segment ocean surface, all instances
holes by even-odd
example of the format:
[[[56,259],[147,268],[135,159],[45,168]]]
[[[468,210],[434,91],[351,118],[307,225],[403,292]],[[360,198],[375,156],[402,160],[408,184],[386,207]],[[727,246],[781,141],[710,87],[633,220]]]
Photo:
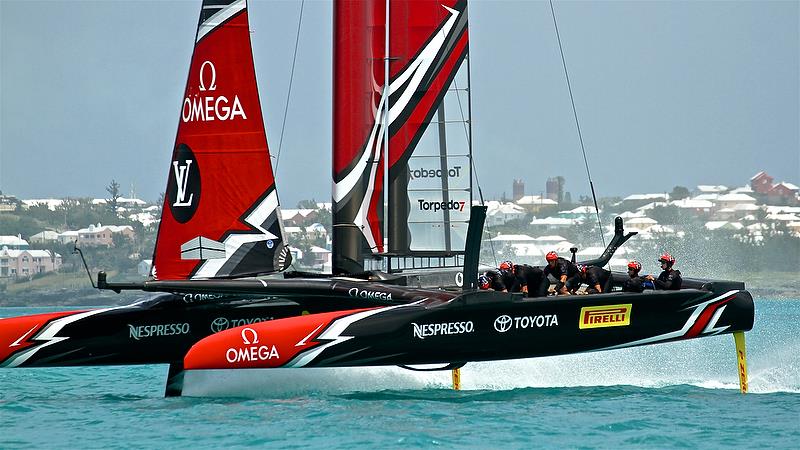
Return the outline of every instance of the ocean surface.
[[[0,448],[230,448],[253,447],[307,448],[445,447],[450,448],[618,448],[800,448],[800,299],[756,299],[755,329],[747,334],[750,394],[739,394],[734,343],[731,335],[610,352],[467,365],[462,371],[463,391],[452,391],[449,372],[421,373],[394,368],[209,371],[187,375],[184,398],[163,398],[166,365],[87,368],[0,369]],[[0,308],[0,318],[49,311],[56,308]]]

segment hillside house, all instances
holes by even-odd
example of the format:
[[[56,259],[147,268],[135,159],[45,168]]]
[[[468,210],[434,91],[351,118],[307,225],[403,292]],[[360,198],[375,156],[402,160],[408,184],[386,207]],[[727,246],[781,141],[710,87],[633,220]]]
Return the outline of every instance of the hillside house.
[[[0,250],[0,278],[7,278],[28,277],[37,274],[57,270],[61,267],[62,261],[61,255],[47,250],[13,250],[3,246]]]
[[[750,185],[754,192],[765,195],[772,189],[773,184],[773,177],[769,176],[766,172],[762,171],[754,175],[750,180]]]
[[[4,247],[13,250],[21,250],[29,248],[29,243],[20,236],[5,235],[0,237],[0,248]]]
[[[98,223],[97,225],[91,225],[87,228],[81,229],[77,231],[77,238],[78,246],[88,247],[89,246],[104,246],[108,247],[113,246],[113,236],[117,234],[123,235],[132,240],[135,238],[135,233],[132,227],[127,225],[123,226],[109,225],[104,226]]]

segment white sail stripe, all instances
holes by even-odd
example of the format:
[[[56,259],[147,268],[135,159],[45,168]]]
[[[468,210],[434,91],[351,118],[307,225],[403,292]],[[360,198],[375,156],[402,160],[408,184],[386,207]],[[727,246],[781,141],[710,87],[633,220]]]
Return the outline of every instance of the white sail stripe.
[[[353,338],[353,336],[340,336],[343,331],[353,323],[367,317],[386,311],[394,309],[418,304],[424,300],[424,299],[405,305],[397,305],[388,307],[365,311],[340,318],[335,320],[332,326],[325,330],[316,340],[333,340],[308,352],[302,353],[286,364],[284,367],[304,367],[315,359],[321,352],[330,347],[347,341]]]
[[[280,238],[262,227],[263,222],[279,207],[277,192],[273,189],[245,219],[247,223],[261,231],[264,234],[233,234],[228,236],[224,242],[226,257],[210,259],[205,260],[198,271],[190,278],[195,279],[202,279],[215,277],[224,264],[246,243],[271,240]]]
[[[441,49],[445,41],[446,37],[450,32],[454,25],[459,13],[448,8],[452,15],[423,50],[413,64],[408,67],[395,81],[390,84],[390,91],[392,94],[412,76],[411,80],[406,87],[397,102],[390,107],[389,122],[391,123],[404,111],[428,70],[435,60],[435,57]]]
[[[424,57],[430,54],[429,49],[435,45],[436,50],[433,54],[435,57],[444,42],[444,37],[449,34],[450,30],[454,24],[456,19],[460,13],[457,11],[447,7],[445,7],[451,14],[451,16],[442,28],[438,31],[436,36],[423,50],[418,58],[401,73],[394,81],[390,83],[390,93],[394,93],[401,85],[405,84],[406,81],[418,67]],[[430,66],[430,61],[427,65]],[[432,58],[428,58],[427,59],[432,60]]]
[[[279,238],[261,226],[267,219],[279,206],[277,194],[277,190],[273,190],[245,219],[246,222],[264,233],[268,239],[276,239]]]
[[[601,348],[593,351],[600,351],[616,349],[658,342],[675,338],[682,336],[694,325],[702,312],[712,303],[726,297],[736,293],[738,290],[732,290],[721,295],[694,306],[695,310],[694,311],[681,329],[676,331],[671,332],[660,335],[631,342],[608,347]]]
[[[375,135],[381,121],[376,121],[372,129],[365,149],[360,159],[354,168],[338,183],[334,182],[333,191],[334,202],[339,202],[349,194],[360,179],[366,169],[367,163],[373,153],[370,149],[374,146]],[[379,102],[378,110],[382,110],[385,99],[385,95]]]
[[[207,19],[199,26],[196,41],[197,42],[219,25],[240,11],[246,8],[246,4],[245,0],[238,0],[222,9]]]
[[[224,242],[226,247],[226,258],[205,260],[198,271],[190,279],[204,279],[216,277],[223,265],[228,262],[233,255],[245,244],[253,242],[265,241],[270,238],[263,234],[232,234],[227,237]]]
[[[368,216],[370,210],[369,206],[371,202],[374,192],[374,187],[377,171],[379,167],[377,163],[379,159],[383,143],[383,139],[377,139],[370,144],[376,146],[373,152],[373,157],[376,162],[371,165],[369,180],[365,194],[356,216],[353,221],[359,228],[366,239],[370,248],[374,252],[378,252],[378,243],[374,238]],[[382,136],[385,128],[382,121],[376,122],[380,124],[379,132],[374,134],[376,136]]]

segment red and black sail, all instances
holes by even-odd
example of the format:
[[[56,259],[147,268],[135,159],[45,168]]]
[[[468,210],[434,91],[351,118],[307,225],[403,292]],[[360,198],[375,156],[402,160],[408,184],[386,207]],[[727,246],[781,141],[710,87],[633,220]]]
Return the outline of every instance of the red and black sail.
[[[163,280],[234,277],[282,270],[290,263],[290,257],[285,242],[254,70],[246,0],[204,0],[201,12],[169,173],[153,264],[153,277]]]
[[[373,255],[385,253],[396,255],[451,255],[463,251],[471,199],[470,147],[467,129],[468,97],[459,98],[456,80],[459,73],[465,74],[468,43],[466,0],[418,0],[406,1],[365,0],[336,2],[334,10],[334,141],[333,145],[334,211],[334,273],[360,272]],[[460,136],[460,146],[448,141],[448,133]],[[448,95],[451,104],[461,108],[450,110],[444,107]],[[461,87],[466,93],[467,83],[464,74]]]

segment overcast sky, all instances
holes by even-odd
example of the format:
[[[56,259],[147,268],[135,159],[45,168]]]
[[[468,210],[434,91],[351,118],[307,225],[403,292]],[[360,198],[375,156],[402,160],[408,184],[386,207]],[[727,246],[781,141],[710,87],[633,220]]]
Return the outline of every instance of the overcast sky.
[[[599,196],[668,191],[675,185],[720,184],[742,186],[758,171],[765,170],[777,179],[800,184],[799,2],[556,1],[555,7],[593,179]],[[201,1],[0,1],[0,191],[23,198],[78,196],[103,197],[112,178],[120,182],[126,196],[133,186],[138,197],[154,201],[164,191]],[[472,1],[469,8],[473,104],[474,153],[480,182],[486,195],[510,194],[513,177],[525,180],[527,193],[543,192],[547,176],[563,175],[574,198],[589,192],[549,4],[541,1]],[[306,0],[293,90],[277,174],[279,196],[287,208],[306,198],[330,201],[332,3]],[[255,62],[270,148],[277,154],[300,7],[299,1],[250,1],[250,15]]]

